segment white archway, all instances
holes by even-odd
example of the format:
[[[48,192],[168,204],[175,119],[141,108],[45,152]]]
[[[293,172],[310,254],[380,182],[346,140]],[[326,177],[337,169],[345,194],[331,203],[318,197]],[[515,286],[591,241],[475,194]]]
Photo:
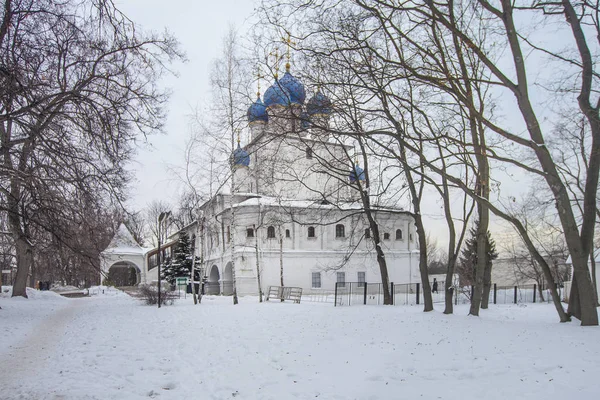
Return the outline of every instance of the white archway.
[[[233,278],[232,263],[228,262],[225,267],[223,274],[222,283],[222,294],[225,295],[233,295]]]
[[[111,265],[108,269],[108,274],[107,278],[114,286],[118,287],[137,286],[141,281],[141,271],[140,267],[133,262],[127,261],[117,261]]]
[[[209,277],[208,275],[208,280],[205,285],[205,294],[210,295],[216,295],[220,294],[220,276],[219,271],[217,265],[213,265],[210,270]]]

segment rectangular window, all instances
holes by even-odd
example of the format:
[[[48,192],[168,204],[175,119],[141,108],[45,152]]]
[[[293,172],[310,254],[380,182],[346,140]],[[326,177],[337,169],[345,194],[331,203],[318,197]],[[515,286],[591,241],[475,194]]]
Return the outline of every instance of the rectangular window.
[[[345,272],[337,272],[336,275],[337,275],[337,279],[336,282],[338,283],[338,287],[345,287]]]
[[[360,287],[364,287],[366,280],[366,272],[358,272],[357,275],[358,286]]]
[[[371,232],[369,228],[365,229],[365,237],[366,239],[370,239],[371,237]]]
[[[321,273],[319,272],[313,272],[312,275],[312,288],[321,288]]]
[[[254,229],[250,228],[247,228],[247,238],[253,238],[254,236]]]

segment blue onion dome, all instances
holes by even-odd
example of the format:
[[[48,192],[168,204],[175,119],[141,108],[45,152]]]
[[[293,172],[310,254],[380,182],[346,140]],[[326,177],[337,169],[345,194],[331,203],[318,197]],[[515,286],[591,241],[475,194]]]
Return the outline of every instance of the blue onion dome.
[[[243,149],[240,146],[240,145],[238,141],[238,146],[234,151],[232,155],[233,161],[233,166],[241,166],[248,167],[250,163],[250,157],[248,153]]]
[[[351,172],[350,171],[349,177],[350,183],[354,183],[358,180],[363,181],[365,181],[365,173],[363,169],[356,164]]]
[[[275,105],[284,106],[289,106],[291,99],[291,95],[287,89],[280,83],[277,79],[274,84],[267,89],[264,95],[264,103],[266,107],[277,106]]]
[[[332,113],[332,104],[330,100],[323,94],[319,90],[308,102],[306,107],[308,114],[312,116],[320,114],[328,115]]]
[[[248,108],[247,113],[248,123],[258,122],[268,122],[268,116],[265,104],[261,100],[259,95],[256,101]]]
[[[310,118],[307,112],[306,111],[302,111],[302,112],[300,115],[301,129],[304,130],[309,129],[311,124],[310,122]]]
[[[306,96],[304,85],[297,79],[287,70],[284,75],[279,82],[281,86],[288,90],[290,94],[290,99],[291,103],[300,104],[304,104]]]

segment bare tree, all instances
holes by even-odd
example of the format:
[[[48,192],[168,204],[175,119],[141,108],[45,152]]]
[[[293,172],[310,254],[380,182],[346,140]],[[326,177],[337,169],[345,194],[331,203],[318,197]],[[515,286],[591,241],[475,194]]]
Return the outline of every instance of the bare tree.
[[[123,188],[127,181],[124,164],[131,157],[133,142],[139,133],[149,134],[161,129],[163,118],[162,106],[167,96],[155,85],[171,60],[181,57],[175,40],[168,36],[146,35],[107,1],[9,0],[5,2],[0,24],[0,147],[3,200],[2,208],[8,215],[9,227],[14,242],[18,267],[13,296],[26,296],[26,280],[34,262],[32,226],[45,230],[52,230],[38,216],[47,215],[66,205],[68,197],[75,198],[83,195],[111,197],[119,201],[124,197]],[[49,200],[50,196],[61,201],[44,202],[45,209],[40,208],[40,199]],[[28,209],[34,206],[39,209],[34,219]]]
[[[400,97],[399,82],[410,77],[430,99],[428,111],[444,115],[446,110],[458,110],[467,117],[470,136],[463,138],[440,131],[436,136],[445,135],[466,152],[475,156],[476,173],[474,186],[466,184],[456,174],[440,169],[439,160],[431,160],[431,154],[412,142],[413,135],[401,132],[394,126],[373,126],[373,133],[396,135],[410,152],[433,173],[446,174],[448,180],[477,201],[481,225],[479,235],[479,252],[484,253],[483,238],[487,229],[488,210],[513,224],[548,278],[552,279],[551,271],[520,220],[509,214],[502,203],[491,198],[490,163],[524,174],[531,180],[543,179],[553,201],[574,266],[574,275],[569,313],[579,318],[583,325],[598,325],[592,281],[587,265],[593,239],[600,158],[600,125],[595,90],[596,85],[593,55],[597,47],[597,25],[594,20],[598,6],[594,3],[552,2],[516,3],[504,0],[497,5],[484,0],[469,2],[442,1],[368,2],[357,0],[344,4],[326,1],[304,4],[296,2],[281,4],[270,3],[264,8],[272,23],[284,26],[294,20],[304,32],[299,35],[308,56],[338,54],[344,69],[353,66],[353,72],[379,65],[376,73],[388,78],[386,86],[376,88]],[[548,127],[561,121],[540,122],[540,105],[530,93],[534,81],[528,72],[531,60],[548,59],[547,65],[564,70],[566,79],[555,80],[556,73],[542,83],[546,97],[557,99],[557,107],[581,118],[589,128],[592,140],[587,152],[589,163],[582,174],[584,178],[583,213],[580,219],[550,149]],[[514,21],[540,21],[538,29],[551,22],[560,32],[561,37],[572,41],[577,51],[565,52],[559,41],[539,43],[531,33],[532,27]],[[496,117],[499,97],[519,110],[519,121],[509,123]],[[478,269],[476,298],[470,312],[477,315],[486,270],[481,264]],[[553,301],[562,322],[568,320],[557,293],[553,290]],[[387,110],[389,119],[397,115],[393,102]],[[380,113],[381,102],[370,109]],[[525,57],[524,52],[531,52],[536,57]],[[373,87],[368,80],[362,87]],[[502,57],[510,63],[499,62]],[[486,91],[491,85],[493,92]]]

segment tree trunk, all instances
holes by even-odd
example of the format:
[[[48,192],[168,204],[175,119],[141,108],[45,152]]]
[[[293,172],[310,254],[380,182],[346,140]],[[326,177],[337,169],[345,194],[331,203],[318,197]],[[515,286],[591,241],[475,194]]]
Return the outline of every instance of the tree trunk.
[[[362,200],[364,208],[364,211],[369,223],[369,227],[372,233],[372,238],[376,252],[376,257],[380,271],[384,298],[384,305],[392,305],[392,295],[390,291],[390,284],[386,260],[381,244],[380,234],[377,222],[375,220],[370,205],[370,199],[366,190],[360,190]]]
[[[279,246],[280,244],[279,252],[280,272],[280,284],[282,288],[284,287],[284,279],[283,258],[283,240],[281,230],[281,225],[279,225]],[[281,293],[282,297],[281,298],[281,302],[285,301],[284,300],[283,295],[283,289],[282,289]]]
[[[537,283],[537,289],[539,294],[540,300],[540,302],[544,302],[546,301],[543,293],[543,280],[544,279],[540,278]]]
[[[487,263],[487,234],[489,223],[489,213],[485,212],[487,208],[481,201],[478,205],[479,213],[479,223],[477,233],[477,259],[475,279],[475,284],[473,290],[473,295],[471,299],[470,315],[479,316],[479,312],[483,295],[483,287],[485,271]]]
[[[595,296],[596,306],[600,305],[598,295],[598,288],[597,283],[596,270],[595,253],[593,249],[592,250],[590,254],[591,270],[591,274],[593,285]]]
[[[422,291],[424,299],[424,312],[433,311],[433,302],[431,289],[427,267],[428,262],[427,257],[427,242],[421,215],[420,214],[418,204],[415,208],[415,224],[419,241],[419,268],[421,279]],[[410,237],[410,231],[409,233],[409,239]]]
[[[481,303],[481,309],[488,309],[489,298],[491,289],[491,281],[492,263],[488,262],[485,269],[484,274],[483,291]]]
[[[587,265],[581,269],[581,263],[587,264],[587,257],[584,258],[580,257],[576,259],[573,257],[574,272],[569,303],[568,314],[578,318],[583,326],[593,326],[598,325],[598,317],[593,286]],[[577,268],[575,267],[576,263],[579,264]]]
[[[15,240],[15,245],[17,264],[17,270],[13,288],[12,297],[20,296],[26,298],[28,297],[26,291],[28,274],[33,260],[32,253],[32,247],[27,239],[22,236]]]
[[[256,267],[257,281],[259,298],[259,302],[262,303],[263,301],[261,282],[260,265],[259,257],[258,238],[257,229],[255,229],[255,247]]]

